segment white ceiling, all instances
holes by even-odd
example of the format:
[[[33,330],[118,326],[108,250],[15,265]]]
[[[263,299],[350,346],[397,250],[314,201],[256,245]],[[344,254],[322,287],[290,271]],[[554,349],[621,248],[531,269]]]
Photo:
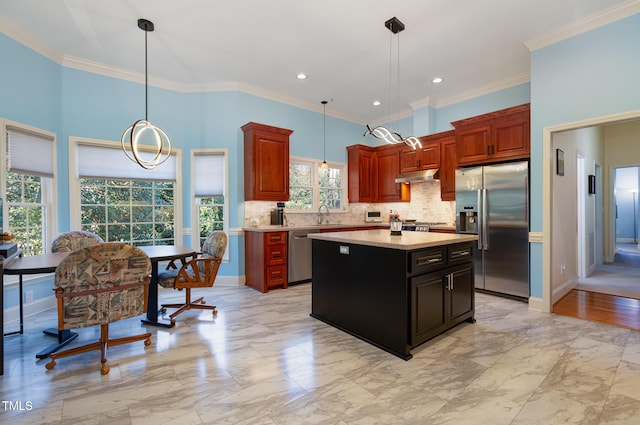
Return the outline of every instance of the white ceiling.
[[[327,114],[363,123],[386,120],[389,115],[406,116],[411,106],[441,106],[482,93],[528,81],[530,48],[534,49],[619,16],[621,10],[638,7],[639,0],[267,0],[1,0],[0,5],[0,26],[3,32],[52,54],[65,65],[126,75],[138,80],[144,71],[144,32],[137,27],[138,17],[154,21],[155,31],[148,34],[149,72],[151,83],[189,91],[232,89],[247,91],[322,112],[321,100],[332,100],[327,106]],[[407,26],[405,30],[393,36],[383,23],[395,15]],[[431,84],[431,78],[441,76],[446,80],[440,85]],[[295,78],[297,72],[306,72],[310,77],[302,81]],[[374,99],[383,101],[380,107],[371,106]],[[401,89],[394,87],[399,79]]]

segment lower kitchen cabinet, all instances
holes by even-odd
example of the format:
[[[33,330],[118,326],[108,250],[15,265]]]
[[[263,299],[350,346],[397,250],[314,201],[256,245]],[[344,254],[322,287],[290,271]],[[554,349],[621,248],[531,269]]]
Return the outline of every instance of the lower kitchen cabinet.
[[[245,271],[246,285],[261,292],[266,293],[269,289],[276,288],[288,288],[287,271],[287,231],[263,232],[246,231],[245,234]]]
[[[416,346],[424,342],[467,319],[474,310],[474,300],[473,267],[468,264],[418,276],[411,279],[411,346]]]
[[[465,321],[474,323],[475,305],[474,297],[473,244],[469,242],[446,244],[421,249],[405,250],[349,242],[349,237],[345,236],[344,241],[313,239],[313,257],[312,316],[406,360],[411,358],[411,349]]]

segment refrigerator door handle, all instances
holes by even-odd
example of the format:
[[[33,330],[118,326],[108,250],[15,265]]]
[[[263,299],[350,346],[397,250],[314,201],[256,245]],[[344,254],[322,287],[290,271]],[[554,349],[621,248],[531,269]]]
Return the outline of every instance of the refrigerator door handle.
[[[477,216],[478,224],[477,222],[478,240],[478,250],[483,250],[483,232],[482,224],[483,220],[482,213],[482,193],[481,195],[482,190],[478,188],[477,193]]]
[[[482,189],[482,223],[481,223],[483,238],[483,250],[489,250],[488,224],[488,216],[487,193],[487,189]]]

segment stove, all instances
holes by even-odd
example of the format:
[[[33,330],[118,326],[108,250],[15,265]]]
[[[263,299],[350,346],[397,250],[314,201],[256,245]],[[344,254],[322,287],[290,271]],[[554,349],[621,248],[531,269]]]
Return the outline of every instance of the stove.
[[[447,224],[443,222],[403,222],[402,226],[402,230],[408,231],[412,231],[427,232],[429,231],[430,226],[441,225]]]

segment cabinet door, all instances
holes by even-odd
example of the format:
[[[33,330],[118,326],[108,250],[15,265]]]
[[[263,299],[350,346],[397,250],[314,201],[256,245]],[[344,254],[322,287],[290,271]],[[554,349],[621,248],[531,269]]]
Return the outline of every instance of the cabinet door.
[[[419,170],[419,151],[410,147],[404,147],[400,152],[400,172],[403,173],[415,171]]]
[[[492,158],[497,160],[527,158],[530,156],[530,141],[528,112],[520,112],[509,114],[504,117],[494,119],[494,140],[492,150]]]
[[[376,151],[375,155],[374,188],[376,194],[374,202],[410,201],[408,185],[403,185],[399,183],[394,183],[399,173],[399,157],[400,147],[395,147]]]
[[[373,161],[373,148],[361,145],[347,146],[348,156],[348,196],[349,202],[355,203],[360,202],[374,202],[373,178],[374,166]]]
[[[289,136],[293,131],[251,122],[241,127],[244,132],[244,150],[245,200],[285,201],[289,200]]]
[[[434,169],[439,168],[441,164],[441,142],[432,142],[430,143],[423,143],[422,149],[418,149],[419,153],[419,170]]]
[[[448,322],[452,322],[457,320],[474,310],[474,286],[473,265],[470,263],[454,268],[448,270],[448,276],[451,276],[451,283],[448,292]]]
[[[456,140],[457,162],[458,166],[477,164],[485,162],[489,156],[489,145],[491,134],[491,126],[488,122],[485,124],[456,130]]]
[[[441,166],[439,171],[441,191],[441,201],[455,201],[455,170],[457,165],[456,156],[456,145],[455,138],[452,137],[447,140],[442,142],[441,152],[442,150]]]
[[[445,308],[445,287],[442,272],[438,272],[418,276],[411,279],[411,346],[415,346],[427,340],[441,332],[446,323]]]

